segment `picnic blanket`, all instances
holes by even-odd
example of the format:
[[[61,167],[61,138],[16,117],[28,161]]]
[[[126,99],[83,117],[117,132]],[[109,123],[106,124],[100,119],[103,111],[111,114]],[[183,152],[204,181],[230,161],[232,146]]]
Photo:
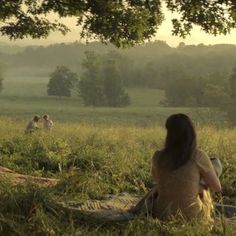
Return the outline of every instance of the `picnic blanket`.
[[[4,167],[0,166],[0,178],[6,178],[13,184],[31,183],[36,184],[43,187],[46,187],[58,184],[60,180],[52,178],[37,177],[35,176],[20,174],[9,169]]]
[[[75,218],[80,219],[100,221],[107,222],[121,221],[125,221],[133,219],[138,216],[134,214],[129,210],[132,208],[142,199],[140,196],[137,196],[126,193],[122,193],[117,195],[108,195],[102,200],[87,200],[83,202],[77,202],[71,201],[58,203],[58,206],[64,211],[70,212]],[[236,224],[236,207],[227,205],[226,204],[223,208],[220,204],[216,204],[216,209],[218,214],[223,212],[226,217],[230,218],[230,220]]]
[[[113,221],[124,221],[133,219],[136,216],[130,212],[129,213],[129,209],[136,205],[140,199],[140,197],[128,194],[129,193],[123,193],[116,195],[108,195],[102,200],[87,200],[83,202],[76,202],[72,201],[66,202],[61,202],[57,205],[63,210],[72,213],[75,218],[80,219],[88,219],[98,221],[102,221],[106,222]]]

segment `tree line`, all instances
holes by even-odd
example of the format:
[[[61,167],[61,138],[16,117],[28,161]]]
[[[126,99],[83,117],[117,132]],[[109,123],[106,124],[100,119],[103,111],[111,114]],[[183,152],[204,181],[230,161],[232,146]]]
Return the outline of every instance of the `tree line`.
[[[42,47],[27,48],[23,52],[19,52],[14,55],[1,55],[7,70],[14,70],[14,68],[35,68],[32,73],[37,74],[39,70],[45,75],[58,65],[64,65],[70,70],[77,74],[80,81],[80,89],[74,81],[70,86],[76,87],[77,93],[84,97],[84,104],[88,105],[111,106],[122,106],[129,103],[128,95],[125,92],[124,87],[140,87],[161,89],[165,91],[166,97],[162,104],[166,106],[175,106],[228,107],[231,102],[232,85],[229,78],[232,73],[232,69],[236,63],[235,52],[236,54],[236,46],[232,45],[221,45],[207,46],[202,44],[198,46],[181,44],[176,48],[172,48],[164,42],[157,41],[125,50],[118,50],[110,45],[105,46],[97,42],[86,45],[77,42],[72,44],[61,44]],[[114,79],[111,84],[118,84],[119,89],[113,91],[120,94],[117,99],[122,101],[114,101],[110,105],[111,97],[108,91],[112,91],[108,82]],[[94,71],[90,67],[89,63],[94,64],[94,70],[99,72],[94,75]],[[90,60],[86,68],[85,63],[89,56]],[[97,93],[103,94],[103,96],[93,94],[96,88]],[[86,80],[84,79],[90,73],[91,78]],[[86,92],[81,91],[81,87],[85,88]],[[24,75],[29,73],[24,70]],[[124,105],[113,105],[119,103]],[[85,53],[90,51],[90,55]],[[110,76],[113,72],[114,76]]]
[[[105,55],[97,54],[93,52],[85,52],[85,58],[82,64],[83,72],[79,78],[77,74],[71,71],[65,66],[61,66],[57,67],[55,71],[51,74],[47,90],[48,95],[55,95],[60,97],[64,96],[69,97],[71,96],[71,89],[76,88],[78,95],[83,99],[84,105],[89,106],[104,106],[117,107],[126,106],[130,104],[130,100],[128,95],[125,91],[124,85],[119,71],[116,59],[111,57],[110,55]]]
[[[78,94],[83,100],[85,106],[109,106],[113,107],[126,106],[130,104],[130,100],[128,95],[125,91],[126,83],[126,76],[123,69],[124,66],[128,67],[130,66],[127,62],[124,57],[116,52],[112,51],[102,54],[95,53],[94,51],[87,51],[82,64],[83,71],[79,77],[76,73],[70,71],[67,67],[59,67],[52,73],[51,78],[48,84],[48,95],[67,96],[71,96],[71,89],[76,88]],[[230,75],[212,73],[205,77],[201,76],[192,75],[180,68],[174,68],[173,66],[163,71],[159,86],[157,88],[164,90],[166,99],[162,101],[163,105],[174,107],[180,106],[193,107],[218,107],[227,111],[229,118],[235,122],[236,88],[236,66],[233,70]],[[154,73],[150,68],[147,73]]]
[[[0,47],[0,63],[4,64],[10,73],[20,74],[25,76],[25,74],[38,75],[46,75],[54,68],[58,65],[65,65],[74,71],[79,74],[82,70],[81,65],[86,51],[93,51],[97,53],[106,53],[110,51],[117,51],[122,57],[124,74],[127,70],[126,77],[126,84],[129,86],[150,86],[155,87],[160,85],[159,81],[161,76],[162,71],[169,67],[181,67],[190,74],[204,76],[210,73],[216,72],[229,73],[236,62],[235,53],[236,55],[236,45],[216,45],[212,46],[200,45],[188,45],[180,44],[177,48],[173,48],[163,41],[150,42],[141,46],[137,46],[127,49],[119,50],[111,45],[106,45],[96,42],[87,45],[77,42],[66,44],[56,44],[47,46],[27,47],[21,52],[16,50],[16,54],[12,54],[3,53]],[[146,73],[149,69],[154,71],[155,76],[147,79],[149,74]]]

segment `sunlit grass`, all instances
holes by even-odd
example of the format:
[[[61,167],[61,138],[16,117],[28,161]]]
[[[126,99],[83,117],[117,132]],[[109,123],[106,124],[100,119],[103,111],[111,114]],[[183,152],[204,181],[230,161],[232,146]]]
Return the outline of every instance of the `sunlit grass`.
[[[107,194],[116,194],[121,192],[142,195],[152,187],[153,182],[150,176],[150,163],[154,151],[163,147],[165,131],[162,126],[156,125],[145,127],[133,125],[117,125],[96,124],[83,122],[75,123],[55,122],[55,126],[51,133],[41,131],[29,136],[24,135],[25,120],[2,117],[0,121],[0,165],[10,168],[21,173],[34,175],[61,178],[61,182],[58,186],[42,189],[38,187],[26,186],[15,187],[1,180],[0,189],[0,235],[27,235],[28,231],[33,235],[156,235],[235,235],[235,226],[230,225],[226,222],[225,228],[219,224],[214,227],[208,227],[197,224],[190,224],[182,222],[174,222],[164,223],[151,219],[138,218],[134,221],[110,224],[98,224],[94,222],[75,222],[69,217],[54,211],[50,211],[52,202],[72,200],[81,201],[87,199],[101,199]],[[235,182],[236,174],[236,147],[235,143],[236,137],[235,129],[218,128],[209,126],[197,126],[198,142],[199,147],[204,150],[210,155],[216,155],[221,159],[224,165],[224,172],[221,178],[223,189],[223,199],[225,203],[236,205],[236,187]]]

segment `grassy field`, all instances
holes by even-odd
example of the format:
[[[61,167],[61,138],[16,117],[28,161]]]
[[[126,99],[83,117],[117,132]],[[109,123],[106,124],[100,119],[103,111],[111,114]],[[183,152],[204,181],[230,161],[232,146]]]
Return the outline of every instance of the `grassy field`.
[[[18,121],[9,118],[5,118],[0,121],[1,144],[0,153],[0,165],[10,168],[20,173],[38,176],[61,178],[61,183],[55,187],[43,188],[29,185],[16,187],[5,181],[0,181],[0,235],[141,235],[235,235],[236,230],[235,225],[223,221],[211,228],[196,223],[191,224],[176,222],[163,223],[149,218],[138,218],[129,222],[109,224],[75,220],[58,212],[48,210],[48,204],[53,201],[65,201],[69,200],[82,201],[88,199],[101,199],[107,194],[114,194],[125,192],[142,195],[150,189],[153,184],[150,174],[150,163],[153,152],[162,147],[165,136],[165,131],[161,126],[145,127],[114,125],[102,125],[74,123],[57,123],[57,128],[50,134],[39,131],[36,135],[26,136],[22,134],[23,121]],[[228,204],[236,204],[236,187],[235,182],[236,174],[236,147],[235,143],[236,137],[236,129],[219,129],[209,126],[197,127],[199,147],[206,151],[210,155],[218,155],[224,164],[224,172],[221,178],[223,189],[223,201]]]
[[[79,221],[50,208],[49,203],[68,200],[83,201],[87,199],[101,199],[107,194],[115,194],[123,192],[140,195],[145,193],[154,185],[150,176],[150,163],[153,152],[163,146],[165,131],[163,127],[164,122],[171,113],[184,112],[191,116],[197,127],[199,147],[205,150],[210,155],[218,155],[224,164],[224,172],[221,179],[223,187],[223,202],[236,205],[236,174],[236,147],[235,143],[236,137],[235,129],[224,128],[224,115],[217,110],[204,108],[175,108],[163,107],[160,103],[164,96],[163,91],[151,89],[143,89],[135,88],[127,90],[131,98],[131,106],[124,108],[103,108],[84,107],[80,99],[74,95],[72,98],[58,98],[46,96],[47,77],[6,77],[3,90],[0,95],[1,118],[0,123],[0,166],[7,167],[20,173],[43,177],[53,177],[61,180],[60,184],[54,187],[44,188],[30,185],[14,186],[6,179],[0,180],[0,235],[101,235],[197,235],[235,235],[236,230],[235,221],[231,224],[223,221],[210,228],[197,223],[191,224],[180,222],[171,222],[165,223],[149,218],[138,218],[129,222],[111,224]],[[26,123],[34,114],[50,114],[55,123],[55,128],[51,134],[40,131],[31,136],[24,136],[24,130]]]
[[[127,125],[133,124],[141,126],[151,126],[157,124],[163,124],[166,118],[172,113],[181,112],[189,114],[196,122],[213,124],[217,123],[221,125],[224,124],[224,115],[218,110],[203,108],[177,108],[163,107],[160,103],[164,98],[164,94],[162,90],[133,88],[127,89],[131,99],[131,106],[123,108],[102,108],[84,107],[80,98],[75,95],[71,98],[64,98],[60,99],[56,97],[50,97],[46,96],[47,77],[5,77],[4,88],[0,95],[1,116],[6,116],[25,121],[26,123],[34,114],[50,114],[54,120],[68,122],[88,122],[98,124],[129,124]]]

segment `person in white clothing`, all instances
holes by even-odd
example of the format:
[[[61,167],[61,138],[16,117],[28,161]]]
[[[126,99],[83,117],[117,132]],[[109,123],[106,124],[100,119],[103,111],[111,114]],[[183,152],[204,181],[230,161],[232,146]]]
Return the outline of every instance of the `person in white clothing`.
[[[43,126],[45,130],[51,130],[53,128],[54,124],[52,120],[50,119],[49,115],[44,115],[43,118]]]

